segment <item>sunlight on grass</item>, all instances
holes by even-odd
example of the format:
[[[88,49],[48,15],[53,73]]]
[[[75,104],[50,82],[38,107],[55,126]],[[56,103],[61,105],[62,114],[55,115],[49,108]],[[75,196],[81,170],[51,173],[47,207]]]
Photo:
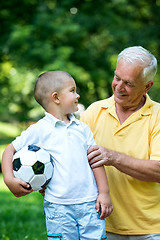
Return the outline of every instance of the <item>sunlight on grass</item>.
[[[22,130],[19,126],[14,124],[2,122],[0,122],[0,161],[1,163],[2,154],[6,146],[11,142],[19,135],[20,135],[20,134]]]
[[[0,145],[0,161],[1,163],[2,155],[4,150],[7,145]]]
[[[0,191],[9,191],[3,180],[2,174],[0,174]]]
[[[20,128],[17,126],[9,123],[1,122],[0,123],[0,135],[12,137],[14,137],[20,134]]]

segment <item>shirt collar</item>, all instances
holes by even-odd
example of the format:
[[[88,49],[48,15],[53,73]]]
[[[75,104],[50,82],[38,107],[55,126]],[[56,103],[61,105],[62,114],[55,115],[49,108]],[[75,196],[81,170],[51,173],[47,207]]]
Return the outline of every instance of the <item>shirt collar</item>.
[[[74,122],[78,125],[80,124],[80,121],[76,118],[74,114],[69,114],[68,116],[70,120],[70,125],[73,121]]]
[[[51,114],[47,112],[45,112],[45,119],[51,123],[52,123],[55,127],[57,123],[62,124],[66,124],[64,122],[59,119],[58,119]],[[74,121],[78,126],[80,122],[77,118],[76,120],[76,117],[73,115],[75,114],[69,114],[70,123],[68,124],[71,125]]]
[[[101,107],[107,109],[113,107],[115,105],[114,96],[113,94],[111,97],[107,99],[102,101]]]
[[[146,94],[146,101],[144,105],[141,109],[139,109],[142,115],[146,115],[151,114],[151,106],[153,106],[153,102],[150,98],[148,94]],[[105,101],[105,99],[102,103],[101,108],[103,108],[107,109],[112,112],[114,108],[115,111],[115,106],[114,95],[113,95],[107,100],[109,101]]]

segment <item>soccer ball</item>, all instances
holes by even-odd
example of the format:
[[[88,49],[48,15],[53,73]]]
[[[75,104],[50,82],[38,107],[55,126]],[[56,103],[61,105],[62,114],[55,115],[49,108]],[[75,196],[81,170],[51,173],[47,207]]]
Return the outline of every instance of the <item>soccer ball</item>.
[[[53,172],[53,157],[48,152],[41,148],[35,145],[29,145],[16,152],[13,157],[13,172],[15,177],[20,179],[28,183],[33,190],[33,191],[37,191],[42,189],[43,188],[48,184],[51,179]]]

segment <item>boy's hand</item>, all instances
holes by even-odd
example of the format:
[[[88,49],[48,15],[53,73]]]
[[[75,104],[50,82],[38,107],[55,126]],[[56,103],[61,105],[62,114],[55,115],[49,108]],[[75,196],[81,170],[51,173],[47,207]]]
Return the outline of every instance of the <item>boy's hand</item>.
[[[30,185],[20,179],[13,177],[15,178],[13,178],[8,181],[7,182],[6,184],[10,190],[14,195],[14,196],[19,197],[24,196],[34,191],[31,188],[30,190]]]
[[[99,193],[96,203],[97,214],[98,213],[100,212],[100,219],[101,219],[105,218],[109,216],[113,210],[113,206],[111,200],[110,195],[106,193],[101,193],[100,195]]]
[[[25,196],[33,191],[32,189],[27,189],[31,186],[30,185],[23,181],[19,179],[14,177],[13,172],[13,166],[12,164],[13,156],[16,151],[12,143],[8,145],[3,153],[2,158],[2,170],[4,181],[7,186],[13,194],[17,197]]]
[[[46,185],[43,189],[39,190],[39,192],[44,198],[45,193]]]

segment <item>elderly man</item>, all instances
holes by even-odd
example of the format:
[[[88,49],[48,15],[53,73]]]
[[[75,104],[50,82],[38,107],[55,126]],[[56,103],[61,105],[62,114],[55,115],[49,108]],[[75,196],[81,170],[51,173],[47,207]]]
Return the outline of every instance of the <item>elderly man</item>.
[[[160,105],[150,99],[147,93],[153,84],[153,79],[156,73],[157,65],[157,60],[152,54],[142,47],[133,46],[125,49],[119,54],[112,84],[113,96],[109,98],[92,104],[83,114],[81,119],[88,124],[94,135],[95,140],[99,146],[92,146],[88,152],[88,159],[92,168],[105,164],[106,171],[108,178],[111,197],[114,209],[112,214],[106,220],[106,230],[108,234],[108,240],[140,240],[144,239],[151,240],[160,240],[160,146]]]

